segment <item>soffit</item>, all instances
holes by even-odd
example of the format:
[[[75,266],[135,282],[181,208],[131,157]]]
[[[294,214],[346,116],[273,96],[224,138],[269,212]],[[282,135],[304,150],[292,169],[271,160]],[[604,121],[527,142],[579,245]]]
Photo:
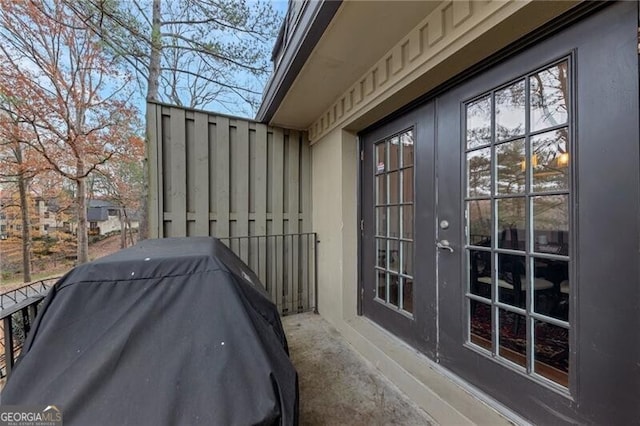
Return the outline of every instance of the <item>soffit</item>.
[[[291,86],[271,120],[271,124],[291,128],[305,129],[360,77],[381,57],[387,52],[409,31],[413,28],[441,3],[440,1],[344,1]]]

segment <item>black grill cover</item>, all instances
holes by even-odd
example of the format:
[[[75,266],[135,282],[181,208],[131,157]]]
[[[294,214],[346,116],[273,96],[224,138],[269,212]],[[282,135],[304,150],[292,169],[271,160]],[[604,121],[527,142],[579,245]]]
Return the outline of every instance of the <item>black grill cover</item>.
[[[65,425],[206,425],[297,424],[297,374],[289,358],[286,340],[277,310],[254,273],[222,243],[212,238],[176,238],[144,241],[135,246],[75,268],[56,284],[45,299],[24,347],[23,353],[1,395],[2,405],[36,404],[55,405],[62,409]]]

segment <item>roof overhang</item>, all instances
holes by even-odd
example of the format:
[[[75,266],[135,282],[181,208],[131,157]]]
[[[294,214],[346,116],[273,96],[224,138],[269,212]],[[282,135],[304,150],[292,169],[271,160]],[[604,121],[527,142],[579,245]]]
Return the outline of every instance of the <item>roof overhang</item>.
[[[291,39],[287,44],[281,61],[268,84],[261,106],[257,115],[257,120],[279,126],[296,129],[306,129],[346,90],[361,76],[401,38],[439,5],[438,1],[323,1],[308,3]]]

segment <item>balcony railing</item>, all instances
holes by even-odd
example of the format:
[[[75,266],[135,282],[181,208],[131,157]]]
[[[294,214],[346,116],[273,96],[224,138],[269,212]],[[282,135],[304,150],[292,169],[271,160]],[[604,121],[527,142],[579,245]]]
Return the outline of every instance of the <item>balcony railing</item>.
[[[313,310],[317,312],[317,246],[318,242],[316,233],[291,234],[260,236],[245,236],[224,238],[220,239],[254,271],[264,285],[272,300],[277,306],[280,313],[284,316]]]
[[[51,278],[26,285],[0,295],[0,379],[4,379],[9,376],[17,358],[21,351],[27,335],[36,317],[39,305],[58,278]]]

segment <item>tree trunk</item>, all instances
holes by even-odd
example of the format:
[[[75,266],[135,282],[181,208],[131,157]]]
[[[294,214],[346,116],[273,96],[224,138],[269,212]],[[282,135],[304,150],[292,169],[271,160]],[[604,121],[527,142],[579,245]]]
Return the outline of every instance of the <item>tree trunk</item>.
[[[153,0],[152,11],[151,46],[149,72],[147,84],[147,101],[158,101],[158,96],[162,47],[161,24],[161,0]],[[143,183],[141,196],[142,200],[140,211],[140,218],[138,239],[141,240],[148,238],[149,234],[149,227],[148,218],[149,208],[148,204],[149,196],[149,168],[148,161],[149,143],[150,141],[148,131],[149,120],[148,119],[148,106],[146,115],[147,133],[145,139],[145,157],[143,161]]]
[[[77,264],[82,264],[88,262],[89,258],[88,253],[87,205],[86,190],[86,186],[85,177],[76,180],[77,192],[76,196],[77,214],[78,218],[77,229]],[[78,170],[83,170],[84,165],[80,162],[78,162]]]
[[[19,192],[21,209],[22,233],[22,250],[23,272],[23,282],[27,283],[32,281],[31,272],[31,238],[29,201],[27,195],[27,182],[25,177],[21,174],[18,179]]]

